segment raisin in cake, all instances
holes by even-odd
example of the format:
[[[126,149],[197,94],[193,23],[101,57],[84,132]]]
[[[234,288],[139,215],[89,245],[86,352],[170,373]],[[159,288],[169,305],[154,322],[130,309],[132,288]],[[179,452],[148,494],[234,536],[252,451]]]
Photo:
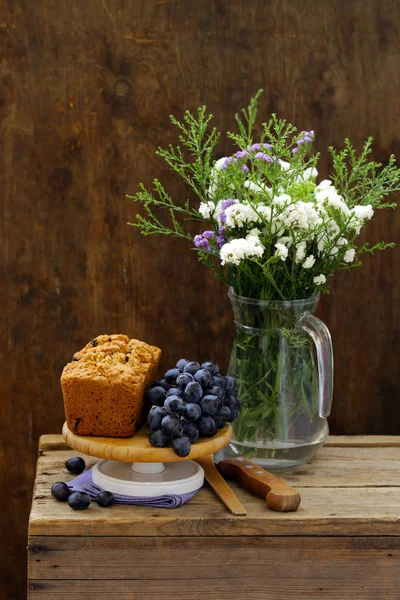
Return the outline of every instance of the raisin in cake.
[[[67,425],[72,432],[82,435],[91,435],[111,437],[131,437],[141,425],[143,406],[143,397],[145,389],[155,379],[161,355],[160,349],[135,339],[130,339],[123,334],[99,335],[73,356],[73,360],[65,366],[61,379]]]

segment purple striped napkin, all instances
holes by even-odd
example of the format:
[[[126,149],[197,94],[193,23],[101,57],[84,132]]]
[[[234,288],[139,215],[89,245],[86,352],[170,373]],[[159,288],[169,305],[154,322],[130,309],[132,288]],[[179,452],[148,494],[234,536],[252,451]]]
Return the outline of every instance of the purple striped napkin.
[[[176,508],[191,500],[197,491],[180,495],[166,495],[155,497],[132,497],[123,495],[113,494],[117,504],[138,505],[161,508]],[[97,495],[104,490],[93,483],[92,478],[92,469],[88,469],[67,484],[72,491],[79,491],[88,493],[93,501]]]

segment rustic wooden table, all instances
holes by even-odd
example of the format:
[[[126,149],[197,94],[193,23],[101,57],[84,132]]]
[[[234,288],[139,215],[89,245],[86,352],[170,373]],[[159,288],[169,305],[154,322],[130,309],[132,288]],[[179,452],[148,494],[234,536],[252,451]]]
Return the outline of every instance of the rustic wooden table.
[[[269,511],[263,501],[232,485],[248,512],[247,517],[233,517],[206,485],[189,504],[175,510],[120,506],[104,509],[94,504],[86,511],[73,511],[66,505],[51,499],[50,488],[54,481],[71,479],[64,466],[67,458],[78,454],[67,447],[60,435],[41,437],[34,495],[29,525],[29,571],[28,598],[32,600],[68,600],[79,598],[102,600],[214,600],[359,599],[398,600],[400,596],[400,437],[331,437],[312,462],[281,475],[301,492],[302,502],[298,512],[283,514]],[[93,465],[96,459],[85,457],[88,465]]]

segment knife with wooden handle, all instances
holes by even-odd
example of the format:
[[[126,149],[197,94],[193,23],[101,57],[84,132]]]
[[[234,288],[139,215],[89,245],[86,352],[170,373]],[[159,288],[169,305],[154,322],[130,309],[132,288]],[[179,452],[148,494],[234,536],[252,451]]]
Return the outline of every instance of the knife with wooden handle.
[[[286,512],[297,510],[301,500],[299,493],[291,486],[282,480],[248,460],[240,457],[227,459],[220,461],[217,466],[220,473],[225,477],[232,478],[236,480],[247,490],[257,496],[265,499],[269,509],[277,511]]]
[[[196,461],[204,470],[205,478],[214,491],[231,513],[237,516],[243,516],[247,514],[246,510],[220,473],[215,465],[213,455],[207,455],[209,456],[197,457]]]

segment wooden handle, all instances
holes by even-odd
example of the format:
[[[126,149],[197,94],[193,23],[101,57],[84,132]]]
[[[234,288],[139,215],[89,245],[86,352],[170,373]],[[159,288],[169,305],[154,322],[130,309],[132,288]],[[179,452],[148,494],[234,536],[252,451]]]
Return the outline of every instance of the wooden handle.
[[[236,480],[247,490],[257,496],[266,499],[268,508],[276,511],[287,512],[297,510],[301,500],[299,493],[291,486],[272,474],[244,458],[233,458],[223,460],[218,463],[217,468],[224,477],[230,477]]]
[[[196,461],[204,470],[206,480],[231,513],[237,516],[243,516],[247,514],[246,510],[217,469],[214,462],[213,455],[206,455],[208,456],[198,457]]]

